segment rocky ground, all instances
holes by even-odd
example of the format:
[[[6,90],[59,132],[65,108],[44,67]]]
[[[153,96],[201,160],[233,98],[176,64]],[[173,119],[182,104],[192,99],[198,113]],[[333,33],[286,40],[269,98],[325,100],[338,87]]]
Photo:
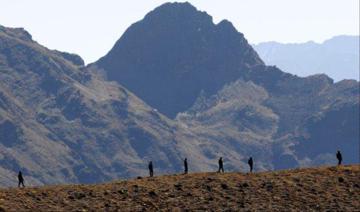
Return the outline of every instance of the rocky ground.
[[[247,174],[241,173],[196,173],[185,175],[160,176],[152,178],[145,177],[126,181],[116,181],[104,184],[92,185],[59,185],[19,189],[19,188],[0,189],[0,211],[160,211],[171,211],[202,210],[217,211],[221,210],[238,211],[252,211],[256,210],[269,211],[356,211],[360,209],[360,165],[350,165],[352,166],[329,167],[298,169],[282,171]]]

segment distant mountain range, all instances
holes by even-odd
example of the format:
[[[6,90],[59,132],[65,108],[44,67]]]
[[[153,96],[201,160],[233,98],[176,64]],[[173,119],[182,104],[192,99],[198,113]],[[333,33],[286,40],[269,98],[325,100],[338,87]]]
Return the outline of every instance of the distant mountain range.
[[[207,13],[199,11],[189,3],[166,3],[147,14],[144,19],[130,26],[109,52],[95,63],[85,66],[80,56],[48,49],[33,41],[30,34],[23,29],[0,27],[0,186],[13,186],[16,172],[22,169],[28,184],[77,183],[92,183],[147,174],[147,162],[153,160],[156,174],[182,171],[182,158],[188,158],[191,171],[215,171],[218,157],[224,156],[226,170],[245,170],[248,157],[253,156],[255,160],[255,170],[269,170],[334,163],[334,154],[338,148],[343,152],[345,164],[358,162],[359,136],[359,82],[355,80],[343,80],[337,83],[324,74],[302,78],[282,71],[277,67],[265,65],[258,55],[241,33],[237,31],[228,20],[215,24]]]
[[[354,79],[359,80],[360,64],[359,66],[360,54],[360,46],[359,42],[360,38],[359,36],[348,36],[344,35],[334,37],[321,43],[316,43],[311,41],[304,43],[285,44],[276,42],[266,42],[254,45],[255,50],[259,53],[260,57],[269,65],[274,65],[287,72],[301,76],[307,76],[319,73],[325,73],[336,81],[339,81],[345,79]]]

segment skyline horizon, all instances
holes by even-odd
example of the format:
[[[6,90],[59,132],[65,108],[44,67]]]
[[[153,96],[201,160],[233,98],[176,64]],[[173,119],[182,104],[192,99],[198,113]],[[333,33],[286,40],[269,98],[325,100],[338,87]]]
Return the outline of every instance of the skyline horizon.
[[[262,41],[255,43],[249,42],[249,40],[244,33],[244,38],[248,41],[251,46],[254,46],[266,43],[273,43],[271,42],[287,45],[300,44],[313,43],[321,45],[322,44],[327,41],[337,37],[345,36],[354,37],[360,37],[360,34],[342,34],[334,35],[321,41],[311,40],[295,42],[284,42],[276,40],[268,40]],[[46,47],[50,49],[51,50],[55,50],[64,52],[78,55],[79,56],[84,60],[86,66],[87,65],[88,65],[95,62],[105,55],[112,49],[115,44],[117,40],[115,42],[114,40],[114,45],[103,55],[91,62],[87,62],[83,56],[80,53],[76,52],[67,51],[62,49]],[[33,34],[29,30],[24,27],[18,26],[5,26],[0,23],[0,26],[8,28],[20,28],[25,30],[26,31],[31,35],[33,40],[41,45],[45,46],[42,42],[34,38]],[[120,39],[123,35],[126,32],[122,33],[118,39]],[[236,30],[241,33],[237,28]]]
[[[96,25],[96,22],[102,23],[102,19],[108,20],[102,16],[96,17],[92,22],[84,9],[78,14],[78,2],[70,8],[63,6],[66,4],[59,4],[59,11],[66,8],[71,15],[59,19],[59,15],[47,13],[43,14],[50,20],[44,20],[42,16],[37,17],[37,13],[33,21],[14,19],[9,19],[13,14],[7,14],[16,3],[22,0],[14,0],[12,5],[4,5],[11,9],[5,11],[5,18],[0,14],[1,21],[0,25],[7,27],[18,28],[23,28],[30,33],[35,41],[49,48],[76,54],[80,55],[84,60],[86,64],[92,63],[108,53],[116,42],[125,32],[131,25],[142,20],[151,11],[166,3],[183,2],[187,2],[194,6],[198,11],[204,11],[213,18],[213,23],[216,24],[223,20],[227,20],[231,22],[239,33],[243,33],[245,37],[251,45],[257,45],[261,43],[272,42],[276,42],[284,44],[298,44],[312,42],[320,44],[334,37],[345,35],[346,36],[360,36],[358,20],[350,24],[357,23],[356,30],[351,31],[346,21],[351,19],[343,19],[339,17],[336,21],[323,17],[319,14],[318,20],[313,20],[310,13],[309,17],[304,16],[300,19],[295,14],[293,18],[290,13],[286,14],[294,19],[297,25],[287,25],[292,22],[284,20],[280,16],[258,17],[249,17],[258,19],[254,20],[249,19],[239,25],[241,20],[247,20],[248,14],[244,14],[236,15],[244,8],[226,8],[230,12],[225,14],[222,10],[215,7],[214,1],[203,6],[198,0],[181,1],[172,1],[156,0],[142,8],[145,5],[139,5],[140,9],[135,11],[136,15],[129,17],[120,13],[114,16],[132,20],[117,21],[113,18],[107,19],[113,24],[100,24]],[[327,24],[332,30],[311,31],[307,33],[303,32],[303,37],[299,33],[304,29],[308,30],[312,28],[316,29],[319,24]],[[281,0],[277,0],[270,6],[276,7],[276,2],[286,6],[286,3]],[[259,27],[260,29],[253,27],[252,23],[262,24],[263,28]],[[284,31],[278,30],[266,30],[274,26],[279,27]],[[49,9],[46,1],[42,3],[41,7]],[[284,26],[291,27],[295,27],[294,30],[284,30]],[[47,30],[44,26],[56,27],[52,30]],[[249,7],[253,6],[258,4],[247,2]],[[307,28],[305,28],[313,22],[319,22]],[[76,14],[71,11],[75,7]],[[240,6],[231,1],[234,6]],[[44,0],[37,0],[36,4]],[[343,30],[338,26],[344,26]],[[130,8],[135,5],[129,4]],[[250,30],[245,28],[250,26]],[[69,23],[67,19],[72,20]],[[294,31],[296,28],[299,32]],[[89,4],[93,4],[92,0]],[[224,5],[229,6],[229,3]],[[355,13],[352,13],[348,18]]]

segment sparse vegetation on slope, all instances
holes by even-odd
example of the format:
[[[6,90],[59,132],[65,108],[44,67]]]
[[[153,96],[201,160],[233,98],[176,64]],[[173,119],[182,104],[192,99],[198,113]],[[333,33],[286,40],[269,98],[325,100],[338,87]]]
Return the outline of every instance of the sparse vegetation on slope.
[[[267,172],[251,174],[235,173],[198,173],[186,175],[175,175],[150,178],[143,178],[126,181],[116,181],[108,184],[88,185],[44,186],[46,187],[20,189],[14,188],[0,190],[0,211],[119,211],[146,211],[171,210],[175,211],[190,210],[214,210],[227,209],[245,211],[262,210],[285,211],[328,211],[357,211],[360,207],[360,165],[329,167],[290,170],[274,172]]]

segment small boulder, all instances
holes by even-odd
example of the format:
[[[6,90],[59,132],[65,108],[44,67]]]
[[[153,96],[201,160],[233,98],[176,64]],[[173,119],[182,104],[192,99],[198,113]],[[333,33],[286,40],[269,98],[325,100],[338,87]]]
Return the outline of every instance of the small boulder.
[[[227,190],[229,188],[227,184],[223,183],[222,182],[221,187],[222,189]]]
[[[262,188],[264,188],[268,191],[272,191],[273,187],[273,183],[271,182],[265,182],[262,184]]]
[[[121,189],[117,191],[119,192],[117,193],[122,194],[127,194],[128,191],[125,189]]]
[[[155,191],[151,191],[148,193],[150,197],[156,197],[157,195]]]
[[[137,185],[133,185],[133,190],[135,193],[139,192],[139,186]]]
[[[343,177],[339,177],[338,180],[338,182],[343,183],[344,182],[344,178]]]
[[[174,186],[176,190],[182,190],[182,185],[180,184],[175,184]]]
[[[81,199],[86,197],[86,195],[84,193],[80,192],[76,192],[75,194],[74,192],[74,197],[77,199]]]

